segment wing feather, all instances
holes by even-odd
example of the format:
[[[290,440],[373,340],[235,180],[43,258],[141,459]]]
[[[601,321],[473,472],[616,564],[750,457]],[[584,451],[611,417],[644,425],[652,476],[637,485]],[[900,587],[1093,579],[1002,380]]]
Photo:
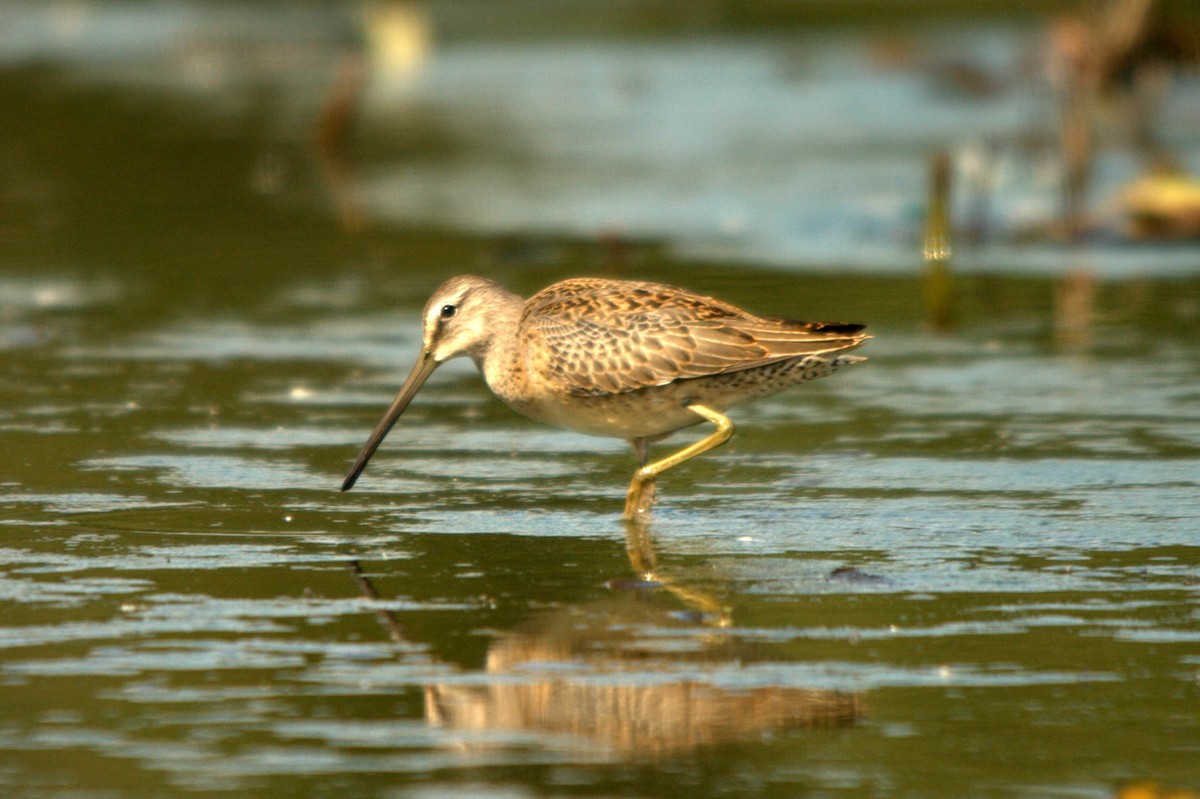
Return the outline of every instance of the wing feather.
[[[618,393],[747,369],[801,356],[837,352],[859,346],[866,338],[861,325],[799,322],[754,316],[728,303],[661,284],[597,279],[575,279],[554,284],[528,300],[520,323],[529,370],[574,395],[592,396]]]

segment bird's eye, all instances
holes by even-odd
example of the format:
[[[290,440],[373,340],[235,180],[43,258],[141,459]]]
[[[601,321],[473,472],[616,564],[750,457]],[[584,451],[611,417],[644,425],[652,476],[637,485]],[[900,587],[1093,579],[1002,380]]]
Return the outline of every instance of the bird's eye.
[[[452,304],[443,305],[440,311],[440,317],[443,319],[449,319],[455,316],[458,308]]]

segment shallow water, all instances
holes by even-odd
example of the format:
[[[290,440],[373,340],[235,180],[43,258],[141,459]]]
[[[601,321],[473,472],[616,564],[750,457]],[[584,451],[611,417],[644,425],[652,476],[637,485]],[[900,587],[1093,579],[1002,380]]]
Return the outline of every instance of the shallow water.
[[[1130,779],[1200,788],[1200,250],[1163,247],[1166,268],[1142,268],[1152,250],[1099,242],[1081,253],[1045,244],[1030,264],[999,249],[959,269],[954,328],[933,333],[926,324],[913,226],[886,210],[885,235],[837,255],[788,260],[809,227],[799,226],[776,256],[762,255],[771,235],[740,237],[722,258],[675,223],[601,231],[550,183],[546,205],[514,199],[508,216],[469,224],[475,202],[509,192],[483,179],[495,149],[457,136],[437,214],[417,218],[368,201],[365,230],[344,230],[306,142],[287,116],[238,110],[236,84],[191,94],[147,51],[79,55],[89,72],[42,42],[40,60],[6,56],[0,103],[14,112],[0,145],[0,430],[0,787],[7,796],[315,795],[426,796],[1111,796]],[[421,303],[441,278],[482,271],[525,293],[570,274],[608,272],[681,283],[767,313],[870,323],[869,362],[735,412],[738,433],[727,447],[665,475],[648,537],[630,534],[617,518],[633,462],[625,444],[557,431],[517,417],[489,396],[468,362],[442,368],[403,417],[352,493],[338,492],[341,477],[415,356]],[[760,71],[730,65],[780,45],[775,37],[585,45],[576,80],[609,91],[608,63],[642,63],[650,86],[684,110],[705,102],[675,90],[764,92]],[[569,45],[458,42],[420,89],[443,98],[445,126],[488,109],[445,95],[469,76],[572,63]],[[524,111],[554,158],[587,172],[595,146],[554,152],[555,125],[517,89],[493,101]],[[296,95],[262,77],[251,95],[297,110],[328,87],[317,80]],[[917,177],[939,127],[890,157]],[[364,187],[398,179],[391,154],[367,152]],[[842,32],[815,63],[857,59],[856,39]],[[697,229],[721,230],[701,205],[672,211]],[[530,222],[551,205],[580,224],[563,226]],[[828,156],[871,171],[852,141]],[[696,73],[695,48],[732,60]],[[618,205],[629,199],[616,178],[596,195]],[[848,228],[880,230],[849,204]],[[919,180],[894,192],[920,209]],[[161,30],[161,10],[143,7],[145,30]],[[739,172],[717,149],[714,175]],[[666,130],[687,127],[658,104]],[[574,121],[591,130],[595,105]]]

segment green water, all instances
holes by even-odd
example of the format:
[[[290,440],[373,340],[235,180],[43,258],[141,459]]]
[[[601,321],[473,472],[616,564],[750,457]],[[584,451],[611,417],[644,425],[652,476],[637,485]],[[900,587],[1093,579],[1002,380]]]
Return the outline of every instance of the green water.
[[[272,120],[249,112],[216,119],[151,89],[68,79],[51,68],[26,65],[0,73],[0,430],[0,794],[19,797],[232,796],[1112,796],[1126,780],[1200,788],[1200,270],[1095,278],[1067,268],[1043,275],[958,275],[954,329],[929,331],[918,267],[886,276],[854,266],[782,272],[735,260],[685,258],[654,242],[478,232],[376,220],[358,233],[338,224],[305,134],[279,137]],[[634,460],[624,444],[553,430],[516,416],[489,395],[468,362],[441,369],[396,427],[353,492],[339,493],[340,479],[416,355],[420,305],[445,276],[482,272],[524,293],[576,274],[624,274],[686,285],[768,314],[868,322],[868,363],[735,412],[738,433],[727,447],[665,475],[648,540],[630,540],[618,516]],[[657,560],[658,581],[643,582],[630,553]],[[281,189],[262,191],[262,170],[286,176]]]

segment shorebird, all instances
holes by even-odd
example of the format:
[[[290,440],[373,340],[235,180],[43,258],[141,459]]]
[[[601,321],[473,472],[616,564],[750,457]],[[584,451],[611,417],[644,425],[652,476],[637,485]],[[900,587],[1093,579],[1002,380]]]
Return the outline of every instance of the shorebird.
[[[753,315],[724,301],[658,283],[590,278],[570,279],[555,283],[526,300],[485,277],[457,276],[440,285],[423,308],[423,345],[416,364],[344,479],[342,491],[352,488],[372,455],[432,372],[445,360],[466,355],[474,361],[491,391],[517,412],[555,426],[592,435],[624,438],[632,444],[639,462],[627,492],[624,517],[634,519],[647,512],[654,499],[655,479],[664,471],[727,442],[734,428],[725,411],[864,359],[847,353],[869,339],[859,324],[793,321]],[[716,426],[713,433],[659,460],[648,462],[649,443],[705,420]]]

